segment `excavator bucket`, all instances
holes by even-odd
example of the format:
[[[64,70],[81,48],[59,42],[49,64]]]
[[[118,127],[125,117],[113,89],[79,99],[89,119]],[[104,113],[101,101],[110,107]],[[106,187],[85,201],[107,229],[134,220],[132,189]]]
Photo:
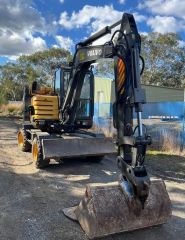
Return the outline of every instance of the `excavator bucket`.
[[[118,183],[114,183],[103,185],[91,185],[87,186],[84,199],[80,203],[78,206],[67,208],[63,210],[64,214],[71,219],[79,221],[82,228],[90,239],[101,237],[117,233],[129,231],[163,224],[168,220],[171,215],[171,205],[169,197],[163,180],[159,179],[152,179],[151,183],[148,197],[143,208],[137,198],[133,200],[134,201],[129,203]]]

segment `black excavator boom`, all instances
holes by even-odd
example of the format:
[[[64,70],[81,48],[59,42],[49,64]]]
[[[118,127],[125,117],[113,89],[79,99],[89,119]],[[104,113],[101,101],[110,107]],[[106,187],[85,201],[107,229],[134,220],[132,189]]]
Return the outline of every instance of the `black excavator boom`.
[[[163,180],[150,178],[144,165],[145,161],[146,148],[151,143],[151,139],[142,123],[142,106],[146,101],[145,93],[141,86],[141,75],[144,69],[144,61],[141,55],[141,40],[133,15],[124,13],[122,19],[111,26],[107,26],[84,41],[76,45],[76,50],[73,61],[71,75],[71,86],[83,76],[83,71],[89,68],[92,63],[101,58],[113,58],[115,71],[115,94],[116,98],[113,108],[113,115],[114,125],[117,130],[117,140],[118,154],[117,158],[118,166],[121,172],[118,183],[108,183],[104,185],[96,185],[92,184],[87,186],[84,198],[79,205],[71,208],[64,209],[64,214],[69,217],[79,222],[89,238],[96,238],[120,232],[128,231],[162,224],[166,222],[171,215],[171,203],[167,192]],[[66,97],[62,110],[65,117],[64,122],[70,124],[76,119],[71,115],[66,115],[67,112],[75,112],[76,107],[74,103],[70,105],[73,88],[69,88]],[[115,31],[112,36],[110,41],[100,46],[91,46],[92,43],[107,34],[110,34],[112,29],[120,24],[120,29]],[[137,126],[133,130],[133,122],[134,110],[137,118]],[[73,97],[78,99],[78,92],[82,91],[79,83],[76,93]],[[139,66],[142,62],[142,67]]]

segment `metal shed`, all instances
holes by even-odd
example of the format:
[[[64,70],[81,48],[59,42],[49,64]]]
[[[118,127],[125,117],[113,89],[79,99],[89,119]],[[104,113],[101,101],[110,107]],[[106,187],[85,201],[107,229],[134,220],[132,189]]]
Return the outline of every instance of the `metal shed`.
[[[144,105],[143,110],[143,116],[146,118],[153,116],[176,116],[181,117],[183,113],[184,105],[184,89],[157,86],[149,85],[142,84],[142,88],[145,88],[147,104]],[[115,85],[113,80],[109,78],[105,78],[95,77],[95,115],[101,117],[106,117],[112,115],[112,105],[115,100],[115,88],[114,90]]]
[[[157,86],[149,85],[142,84],[142,88],[145,89],[147,101],[148,103],[159,102],[183,102],[184,100],[184,89],[182,89],[166,87]]]

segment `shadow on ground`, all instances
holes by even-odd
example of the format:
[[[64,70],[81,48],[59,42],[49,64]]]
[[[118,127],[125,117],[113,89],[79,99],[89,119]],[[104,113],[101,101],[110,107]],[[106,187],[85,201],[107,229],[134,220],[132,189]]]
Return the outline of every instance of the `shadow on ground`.
[[[174,155],[169,155],[167,154],[154,151],[149,151],[146,157],[146,166],[148,167],[149,171],[155,175],[161,176],[166,179],[173,180],[177,182],[185,182],[185,158],[184,156]]]
[[[61,164],[52,163],[49,168],[39,171],[35,170],[34,164],[31,164],[31,155],[28,153],[23,153],[17,148],[15,135],[17,130],[17,125],[11,121],[3,121],[0,125],[0,134],[2,138],[0,142],[0,225],[0,239],[3,240],[26,240],[86,240],[88,239],[82,230],[78,223],[71,221],[63,215],[62,210],[64,208],[76,205],[84,195],[85,189],[85,185],[89,183],[105,183],[117,180],[118,172],[115,156],[107,157],[100,163],[94,163],[81,159],[74,159],[68,160]],[[184,240],[185,232],[185,206],[184,202],[185,196],[185,187],[182,183],[178,184],[171,181],[167,181],[167,188],[170,194],[173,206],[173,216],[166,225],[130,232],[107,237],[101,239],[108,240],[164,240]],[[155,156],[150,158],[146,161],[149,171],[153,174],[157,173],[162,174],[166,177],[174,177],[174,175],[168,175],[170,171],[174,171],[180,175],[182,180],[184,179],[183,171],[184,157],[177,160],[177,156],[171,156],[171,158],[159,156]]]
[[[0,197],[0,239],[4,240],[7,239],[17,239],[21,240],[25,239],[29,240],[34,239],[40,240],[45,239],[63,239],[67,240],[78,239],[87,239],[79,224],[70,220],[63,215],[62,210],[63,208],[75,205],[78,203],[82,196],[84,191],[84,184],[75,184],[65,180],[59,170],[56,166],[52,166],[52,168],[46,172],[40,171],[38,173],[30,174],[16,174],[7,169],[0,168]],[[163,239],[168,240],[183,240],[185,235],[185,218],[177,217],[175,213],[166,225],[126,233],[118,234],[100,239],[111,240],[135,240],[137,237],[137,240],[159,240]],[[178,210],[185,211],[183,203],[173,201],[174,211]],[[56,169],[62,177],[53,176],[53,180],[47,174],[52,172]],[[178,190],[178,193],[185,197],[185,191]],[[178,189],[172,188],[170,193],[176,193]]]

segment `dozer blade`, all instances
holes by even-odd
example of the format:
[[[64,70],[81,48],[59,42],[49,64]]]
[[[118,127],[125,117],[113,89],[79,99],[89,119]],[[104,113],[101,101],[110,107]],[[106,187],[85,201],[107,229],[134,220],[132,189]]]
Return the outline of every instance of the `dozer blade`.
[[[68,208],[63,210],[64,214],[71,219],[79,221],[82,228],[90,239],[101,237],[117,233],[135,230],[165,223],[171,215],[171,203],[163,180],[159,179],[154,179],[156,180],[151,180],[151,184],[148,198],[145,203],[144,210],[141,206],[140,202],[136,199],[131,203],[129,203],[117,182],[112,184],[97,186],[99,185],[91,185],[87,186],[84,199],[80,203],[77,207]]]
[[[43,139],[42,141],[43,155],[44,159],[59,158],[85,157],[88,156],[102,156],[108,154],[116,153],[116,150],[111,138],[80,138],[70,137],[72,138],[67,138]]]

